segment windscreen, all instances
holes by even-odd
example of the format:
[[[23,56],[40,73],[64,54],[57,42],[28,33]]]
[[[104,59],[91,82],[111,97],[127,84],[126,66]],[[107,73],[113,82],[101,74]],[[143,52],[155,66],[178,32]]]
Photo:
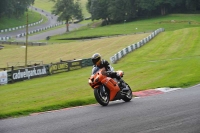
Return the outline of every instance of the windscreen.
[[[98,67],[93,67],[92,71],[92,75],[93,75],[101,69]]]

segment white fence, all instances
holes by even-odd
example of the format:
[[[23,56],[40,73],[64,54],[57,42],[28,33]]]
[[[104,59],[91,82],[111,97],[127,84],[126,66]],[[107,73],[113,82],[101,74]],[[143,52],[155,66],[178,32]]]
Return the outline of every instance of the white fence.
[[[61,23],[58,23],[54,25],[49,26],[38,29],[37,30],[29,31],[28,34],[31,34],[43,31],[51,28],[59,26],[65,24],[64,22],[59,22]],[[20,34],[19,34],[15,37],[19,38],[27,35],[25,34],[27,33],[22,33]]]
[[[123,49],[114,55],[115,56],[110,57],[110,61],[113,63],[115,63],[127,54],[134,51],[135,50],[139,48],[144,45],[152,39],[158,34],[159,34],[159,33],[164,31],[164,28],[160,28],[158,29],[153,32],[148,36],[142,40],[136,43],[132,44],[129,46]]]
[[[0,44],[8,44],[13,45],[11,44],[24,46],[26,45],[26,42],[10,42],[4,41],[0,41]],[[47,45],[47,42],[28,42],[28,45],[33,46],[38,46]]]
[[[65,24],[65,22],[59,22],[59,23],[45,27],[35,30],[27,32],[29,33],[27,34],[32,34],[46,30],[52,28]],[[6,29],[4,30],[0,30],[0,33],[4,33],[10,31],[12,31],[24,28],[27,26],[18,26],[20,27]],[[7,36],[5,37],[0,37],[0,41],[6,41],[12,38],[13,37]],[[26,36],[26,33],[21,33],[15,36],[18,38]],[[33,24],[29,24],[29,26],[35,26],[35,25],[40,23],[44,20],[37,22]]]
[[[0,30],[0,33],[4,33],[17,30],[22,29],[26,27],[26,25],[22,25],[24,26],[13,27],[15,28],[10,28],[2,30]],[[28,24],[29,28],[31,26],[34,26],[43,22],[43,18],[39,21],[34,23]]]
[[[5,41],[11,39],[11,37],[0,37],[0,41]]]
[[[0,30],[0,33],[4,33],[13,31],[21,29],[26,28],[26,25],[22,25],[24,26],[13,27],[15,28],[10,28],[2,30]],[[43,18],[39,21],[34,23],[28,24],[29,28],[31,26],[34,26],[43,22]],[[0,41],[6,41],[11,39],[13,37],[7,36],[5,37],[0,37]]]

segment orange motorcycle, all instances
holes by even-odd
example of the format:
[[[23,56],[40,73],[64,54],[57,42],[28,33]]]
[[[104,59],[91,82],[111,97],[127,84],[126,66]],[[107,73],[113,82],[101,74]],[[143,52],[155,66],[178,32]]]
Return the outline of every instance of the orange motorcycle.
[[[109,101],[121,100],[121,99],[126,102],[129,102],[132,98],[132,91],[129,85],[123,81],[123,83],[126,87],[126,91],[122,91],[119,86],[117,79],[106,76],[108,75],[104,68],[101,69],[97,68],[95,70],[94,68],[91,76],[88,81],[90,86],[94,89],[94,94],[95,98],[99,104],[103,106],[107,106],[109,103]],[[123,71],[116,71],[122,78],[124,74]]]

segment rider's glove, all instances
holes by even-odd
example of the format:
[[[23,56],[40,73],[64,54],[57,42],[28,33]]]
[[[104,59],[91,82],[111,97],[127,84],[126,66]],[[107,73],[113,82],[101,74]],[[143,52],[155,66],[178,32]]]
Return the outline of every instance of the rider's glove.
[[[112,73],[111,71],[107,71],[106,74],[108,77],[111,77]]]

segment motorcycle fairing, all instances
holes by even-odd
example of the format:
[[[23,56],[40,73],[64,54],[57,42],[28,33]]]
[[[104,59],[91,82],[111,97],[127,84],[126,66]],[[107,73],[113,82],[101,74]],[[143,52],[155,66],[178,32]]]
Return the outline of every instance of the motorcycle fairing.
[[[119,93],[120,89],[116,81],[113,79],[109,77],[106,78],[101,81],[102,85],[103,83],[110,91],[110,101],[114,100],[115,97],[118,91]]]

